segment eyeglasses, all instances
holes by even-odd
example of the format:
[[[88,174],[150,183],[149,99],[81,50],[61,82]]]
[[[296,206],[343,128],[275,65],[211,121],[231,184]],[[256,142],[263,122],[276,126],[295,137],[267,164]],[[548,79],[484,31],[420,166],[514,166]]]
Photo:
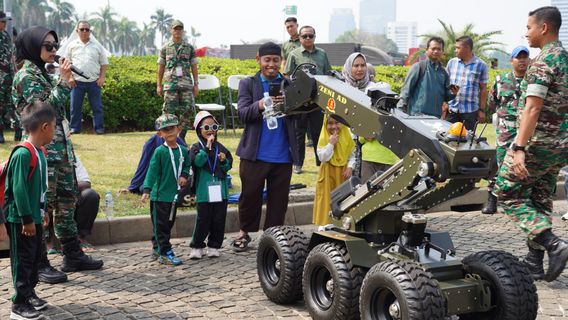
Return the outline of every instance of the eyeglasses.
[[[41,45],[48,51],[57,50],[59,49],[59,44],[57,43],[45,43]]]
[[[201,129],[203,129],[207,131],[211,130],[214,131],[218,131],[220,127],[218,124],[208,125],[207,124],[205,125],[200,126]]]
[[[299,36],[304,39],[311,39],[315,38],[315,34],[306,34]]]
[[[88,28],[79,28],[79,31],[84,32],[90,32],[90,29]]]

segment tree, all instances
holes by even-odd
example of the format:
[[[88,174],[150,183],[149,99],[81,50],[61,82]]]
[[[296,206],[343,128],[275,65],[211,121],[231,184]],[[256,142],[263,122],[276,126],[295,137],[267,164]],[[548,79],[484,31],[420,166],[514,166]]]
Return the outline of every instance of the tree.
[[[51,10],[46,0],[16,0],[12,7],[14,15],[14,25],[17,29],[21,30],[26,29],[32,26],[37,25],[46,25],[47,19],[47,13]]]
[[[197,38],[201,36],[201,33],[197,32],[197,31],[192,25],[190,35],[192,46],[195,47],[196,42]]]
[[[447,61],[455,56],[455,47],[456,39],[462,36],[466,35],[471,37],[473,41],[473,53],[478,57],[488,63],[489,63],[490,59],[489,53],[495,51],[507,53],[502,49],[503,43],[491,40],[493,36],[502,34],[501,30],[492,31],[480,34],[473,31],[475,25],[469,22],[460,32],[456,32],[453,26],[438,19],[443,28],[438,34],[425,34],[420,36],[425,42],[430,38],[434,36],[441,37],[445,41],[444,56],[441,62],[445,65]],[[425,49],[422,48],[410,57],[409,61],[414,62],[424,53]]]
[[[76,13],[75,12],[75,7],[71,3],[60,0],[50,0],[50,5],[52,9],[48,17],[48,25],[53,26],[53,27],[60,37],[68,37],[73,30],[74,25],[77,20],[75,20]]]
[[[127,55],[132,53],[137,46],[139,42],[139,38],[138,36],[140,32],[135,22],[130,20],[126,17],[122,17],[120,21],[117,23],[114,41],[116,45],[116,49],[118,49],[123,55]]]
[[[163,8],[158,8],[155,13],[156,14],[151,15],[152,24],[157,31],[161,33],[161,44],[162,46],[165,40],[169,35],[170,33],[170,26],[173,21],[173,16],[165,12]]]
[[[111,51],[115,49],[115,46],[113,42],[116,27],[117,23],[115,19],[117,15],[108,3],[105,7],[100,8],[100,11],[92,14],[94,18],[92,23],[95,28],[97,38],[102,45]]]
[[[139,42],[137,54],[142,55],[153,54],[156,49],[155,43],[156,29],[150,24],[143,23],[143,28],[139,32]]]
[[[366,32],[357,29],[350,31],[346,32],[338,37],[335,42],[338,43],[357,43],[375,47],[380,49],[386,52],[396,52],[399,50],[393,40],[388,39],[385,35]]]

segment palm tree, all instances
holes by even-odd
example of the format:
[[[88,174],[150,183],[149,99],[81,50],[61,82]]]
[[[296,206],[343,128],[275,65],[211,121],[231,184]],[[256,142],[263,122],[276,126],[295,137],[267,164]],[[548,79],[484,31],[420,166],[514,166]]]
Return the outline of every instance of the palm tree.
[[[143,23],[143,27],[140,31],[138,36],[139,40],[138,50],[137,54],[142,55],[152,54],[156,51],[155,42],[156,29],[150,24]]]
[[[445,65],[449,59],[455,56],[455,47],[456,39],[464,35],[470,36],[473,41],[473,53],[478,57],[488,63],[491,58],[487,55],[492,51],[497,51],[507,53],[502,49],[503,43],[491,40],[493,36],[502,34],[501,30],[492,31],[480,34],[473,31],[475,24],[469,23],[459,32],[455,31],[452,25],[446,23],[439,19],[438,20],[444,29],[438,34],[424,34],[419,36],[425,41],[432,37],[437,36],[443,38],[445,43],[444,56],[441,62]],[[410,57],[408,61],[415,62],[426,50],[422,48]]]
[[[13,5],[14,21],[14,25],[17,29],[22,30],[35,25],[46,25],[47,19],[47,14],[50,10],[48,5],[47,0],[15,0],[15,2]]]
[[[161,44],[162,46],[169,33],[170,26],[173,20],[173,16],[165,12],[163,8],[158,8],[155,13],[156,14],[151,15],[152,24],[155,28],[161,35]]]
[[[116,29],[114,41],[118,50],[124,55],[130,54],[136,47],[139,41],[138,36],[140,31],[134,21],[130,21],[127,17],[122,17],[118,23]]]
[[[192,46],[195,47],[196,42],[197,38],[201,36],[201,33],[197,32],[197,31],[192,25],[191,29],[191,33],[190,34]]]
[[[51,4],[52,10],[48,17],[48,24],[54,28],[60,37],[66,37],[72,32],[75,21],[74,19],[76,14],[75,11],[75,7],[71,3],[60,0],[50,0]]]
[[[97,38],[101,43],[105,47],[112,51],[115,47],[113,42],[116,26],[116,22],[115,18],[117,15],[110,6],[108,3],[105,7],[101,8],[99,12],[92,13],[93,17],[93,23],[92,23],[95,28]]]

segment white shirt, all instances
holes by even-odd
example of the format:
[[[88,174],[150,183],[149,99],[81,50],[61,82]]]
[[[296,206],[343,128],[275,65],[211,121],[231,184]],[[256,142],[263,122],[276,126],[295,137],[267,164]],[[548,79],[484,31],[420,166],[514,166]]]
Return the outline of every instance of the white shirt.
[[[78,182],[90,182],[90,178],[87,172],[86,168],[85,168],[77,155],[75,155],[75,169],[76,177]]]
[[[326,162],[330,161],[333,155],[334,150],[334,146],[332,144],[328,143],[325,147],[321,148],[317,147],[317,155],[320,161],[322,162]],[[352,168],[354,168],[356,161],[356,148],[354,148],[348,159],[347,167]]]
[[[108,65],[109,63],[103,47],[99,43],[92,41],[88,41],[87,43],[83,43],[79,38],[68,45],[65,57],[70,60],[75,66],[82,70],[89,79],[85,79],[77,75],[75,79],[82,82],[94,82],[99,78],[101,65]]]

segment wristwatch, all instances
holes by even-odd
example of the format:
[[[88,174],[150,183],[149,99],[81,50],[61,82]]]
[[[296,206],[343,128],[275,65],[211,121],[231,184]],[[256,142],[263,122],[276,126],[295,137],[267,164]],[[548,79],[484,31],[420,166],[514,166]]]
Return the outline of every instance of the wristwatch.
[[[520,146],[513,142],[510,147],[513,151],[519,151],[526,152],[526,146]]]

